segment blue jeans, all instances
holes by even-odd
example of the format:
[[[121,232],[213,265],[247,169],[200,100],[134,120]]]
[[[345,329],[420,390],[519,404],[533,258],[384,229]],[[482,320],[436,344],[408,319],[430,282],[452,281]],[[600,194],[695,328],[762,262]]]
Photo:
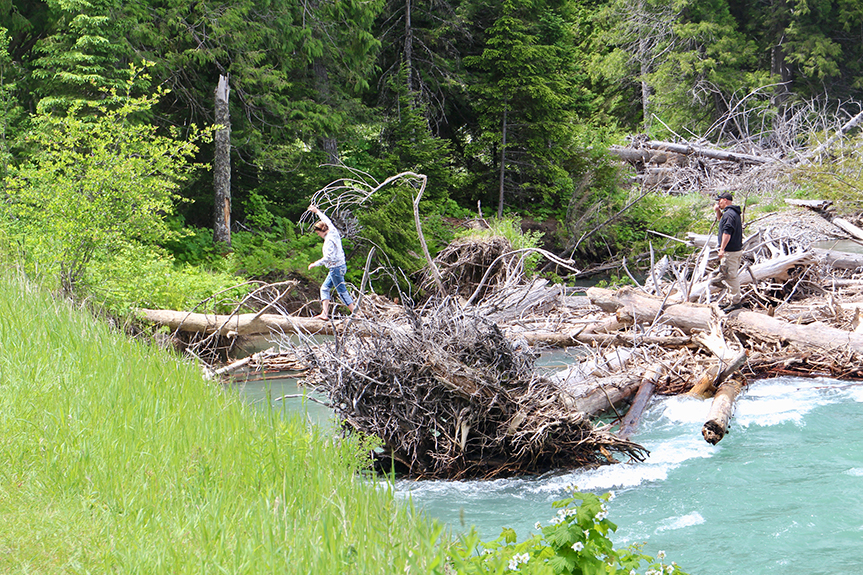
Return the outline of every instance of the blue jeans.
[[[329,269],[329,272],[320,290],[321,300],[330,300],[331,289],[334,287],[343,303],[347,306],[351,305],[353,301],[346,287],[344,276],[346,272],[346,263]]]

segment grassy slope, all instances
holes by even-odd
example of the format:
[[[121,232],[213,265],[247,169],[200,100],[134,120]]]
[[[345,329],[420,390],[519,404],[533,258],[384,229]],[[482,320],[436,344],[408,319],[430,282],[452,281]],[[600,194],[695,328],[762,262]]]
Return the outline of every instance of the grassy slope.
[[[0,271],[0,573],[364,573],[427,573],[435,559],[434,530],[394,501],[391,493],[358,479],[354,446],[311,432],[300,422],[248,409],[235,395],[202,380],[198,369],[150,346],[134,342]]]

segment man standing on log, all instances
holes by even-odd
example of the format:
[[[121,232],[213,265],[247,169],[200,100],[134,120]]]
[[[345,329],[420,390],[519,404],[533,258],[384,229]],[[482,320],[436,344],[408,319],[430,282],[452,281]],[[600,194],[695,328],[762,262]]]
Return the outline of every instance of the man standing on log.
[[[730,192],[726,191],[718,195],[714,210],[719,221],[718,233],[720,266],[720,279],[728,285],[731,295],[731,304],[721,310],[726,313],[740,308],[742,299],[738,274],[742,256],[742,223],[740,206],[732,205],[733,197]]]
[[[320,221],[314,225],[313,229],[324,241],[322,258],[308,265],[310,271],[313,267],[324,265],[330,270],[320,290],[322,305],[322,313],[316,317],[326,321],[328,317],[331,290],[335,288],[342,302],[353,312],[355,305],[346,287],[344,276],[346,272],[346,261],[339,232],[332,222],[319,208],[312,204],[307,209],[319,217]]]

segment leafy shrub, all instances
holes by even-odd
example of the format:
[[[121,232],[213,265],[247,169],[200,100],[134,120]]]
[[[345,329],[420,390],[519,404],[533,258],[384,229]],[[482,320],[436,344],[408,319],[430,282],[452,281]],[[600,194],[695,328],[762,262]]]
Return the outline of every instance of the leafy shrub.
[[[675,563],[664,563],[665,555],[661,550],[656,559],[640,552],[639,545],[615,550],[608,535],[618,527],[608,519],[607,502],[613,498],[613,492],[600,495],[578,492],[573,486],[570,497],[552,504],[559,512],[545,527],[538,522],[535,527],[539,532],[519,544],[513,529],[504,529],[500,538],[484,544],[474,531],[463,537],[460,543],[450,549],[451,566],[457,573],[466,575],[510,572],[537,575],[594,575],[619,573],[634,575],[644,568],[645,575],[686,575]]]
[[[202,302],[207,302],[206,306],[196,310],[220,313],[230,312],[248,291],[248,287],[237,287],[243,280],[228,272],[210,270],[203,267],[177,263],[171,255],[156,248],[130,244],[108,256],[101,257],[92,261],[86,277],[86,286],[89,297],[112,313],[123,316],[139,307],[163,309],[190,310]],[[220,294],[219,302],[211,299],[214,294]]]

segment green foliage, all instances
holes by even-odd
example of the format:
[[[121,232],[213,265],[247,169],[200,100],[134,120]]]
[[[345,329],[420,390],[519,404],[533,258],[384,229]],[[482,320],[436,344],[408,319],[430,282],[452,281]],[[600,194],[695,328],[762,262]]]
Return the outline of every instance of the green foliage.
[[[536,575],[570,575],[635,574],[644,568],[648,574],[685,575],[675,563],[665,564],[664,552],[659,552],[657,559],[641,553],[637,545],[615,550],[609,536],[617,527],[608,518],[607,502],[614,496],[610,493],[599,496],[588,493],[581,493],[572,488],[571,496],[552,505],[559,511],[546,527],[537,522],[536,528],[539,532],[519,544],[514,530],[504,529],[499,539],[486,543],[481,542],[474,532],[468,533],[450,552],[451,567],[460,575],[500,574],[504,571]]]
[[[0,26],[0,192],[5,188],[5,178],[7,174],[8,166],[13,159],[11,151],[13,138],[13,127],[23,114],[21,107],[16,97],[17,81],[22,72],[20,66],[13,61],[9,53],[9,38],[5,29]]]
[[[841,145],[832,147],[830,154],[822,156],[819,163],[798,169],[792,174],[791,184],[800,191],[794,197],[802,197],[833,200],[838,212],[842,214],[857,214],[863,209],[863,173],[860,168],[863,157],[861,150],[863,143],[863,134],[858,132],[854,137],[850,138]],[[777,198],[777,203],[783,198]],[[813,142],[813,146],[819,143]]]
[[[87,265],[97,254],[106,253],[132,243],[155,243],[174,234],[165,221],[165,216],[173,212],[180,184],[199,166],[191,161],[197,151],[196,141],[207,135],[194,132],[184,141],[177,134],[159,135],[154,126],[134,121],[135,116],[150,109],[165,92],[158,89],[154,94],[143,96],[106,92],[102,101],[76,102],[63,117],[41,112],[32,117],[33,127],[28,136],[29,159],[13,170],[7,181],[9,198],[5,216],[18,220],[33,241],[40,244],[40,252],[54,256],[38,263],[43,267],[56,268],[61,287],[71,294],[86,271]],[[128,90],[132,90],[133,80],[141,71],[132,66],[129,70]]]
[[[83,282],[87,289],[88,299],[115,316],[125,317],[133,313],[136,308],[191,310],[202,312],[227,313],[233,310],[237,304],[251,290],[247,284],[239,285],[243,280],[231,273],[209,269],[204,267],[180,264],[162,250],[154,247],[130,244],[109,254],[102,254],[91,262]],[[219,294],[218,300],[212,299],[215,294]]]
[[[475,99],[474,109],[478,120],[476,135],[466,148],[486,166],[485,174],[477,174],[480,180],[477,184],[489,191],[501,216],[503,207],[499,193],[491,194],[492,190],[500,190],[501,181],[511,204],[518,207],[548,202],[557,196],[561,187],[571,191],[572,183],[568,173],[561,165],[571,151],[578,115],[590,111],[590,96],[583,87],[578,60],[573,57],[573,19],[569,3],[538,0],[508,0],[493,8],[494,20],[484,37],[485,41],[481,54],[466,56],[464,61],[477,79],[470,87]]]
[[[99,99],[108,90],[123,90],[130,77],[134,82],[134,76],[126,76],[118,64],[132,53],[125,39],[130,23],[127,19],[119,18],[120,3],[113,0],[47,0],[48,5],[56,19],[53,23],[52,30],[37,42],[34,50],[39,56],[32,61],[33,76],[36,80],[36,91],[40,98],[39,106],[42,111],[53,110],[64,112],[74,101]]]
[[[377,257],[391,270],[399,270],[409,276],[420,270],[425,263],[414,222],[413,207],[413,190],[397,181],[394,185],[386,187],[375,193],[355,214],[362,227],[362,238],[375,247],[378,253]],[[381,277],[377,285],[386,291],[397,284],[403,289],[409,289],[408,282],[401,276],[395,278]],[[347,276],[351,282],[359,285],[363,268],[349,267]],[[346,246],[346,254],[350,252]]]

